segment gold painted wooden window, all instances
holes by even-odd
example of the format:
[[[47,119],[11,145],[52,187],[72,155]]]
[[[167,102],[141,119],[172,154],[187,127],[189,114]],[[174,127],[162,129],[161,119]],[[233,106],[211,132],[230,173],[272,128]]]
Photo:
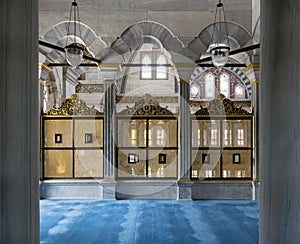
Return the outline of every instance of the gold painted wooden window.
[[[240,117],[230,116],[226,117],[222,116],[213,118],[202,116],[200,116],[196,119],[192,119],[192,156],[191,179],[252,179],[253,151],[252,122],[253,116],[248,116]]]
[[[118,118],[117,129],[118,136],[117,147],[117,163],[118,167],[117,174],[117,178],[126,178],[130,179],[143,178],[177,178],[177,153],[178,149],[177,134],[177,119],[172,116],[172,119],[166,118],[128,118],[126,117]],[[133,128],[134,128],[136,137],[130,137]],[[138,158],[138,160],[133,160],[133,158]]]
[[[41,141],[41,156],[42,160],[41,175],[42,179],[57,178],[103,178],[103,117],[97,116],[93,117],[85,116],[42,116]]]

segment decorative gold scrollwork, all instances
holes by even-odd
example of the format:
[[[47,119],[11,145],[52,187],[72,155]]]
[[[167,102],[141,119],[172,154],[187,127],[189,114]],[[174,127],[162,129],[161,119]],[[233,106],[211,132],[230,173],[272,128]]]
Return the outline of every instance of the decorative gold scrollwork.
[[[207,107],[202,107],[194,114],[197,115],[253,115],[240,107],[235,107],[234,102],[229,99],[225,98],[224,94],[219,94],[217,98],[210,101]]]
[[[123,110],[118,114],[123,115],[142,115],[146,116],[151,115],[173,115],[173,113],[169,110],[160,106],[158,101],[155,100],[151,95],[147,94],[146,93],[143,97],[136,100],[134,107],[130,108],[131,107],[126,106],[126,109]]]
[[[100,115],[101,113],[93,107],[91,107],[91,108],[87,106],[84,100],[78,98],[76,94],[74,94],[69,97],[71,98],[66,99],[63,101],[61,106],[57,108],[55,106],[46,113],[47,115],[58,116],[65,115],[63,116],[76,115]]]
[[[103,93],[105,91],[104,86],[103,84],[78,84],[75,89],[76,93]]]

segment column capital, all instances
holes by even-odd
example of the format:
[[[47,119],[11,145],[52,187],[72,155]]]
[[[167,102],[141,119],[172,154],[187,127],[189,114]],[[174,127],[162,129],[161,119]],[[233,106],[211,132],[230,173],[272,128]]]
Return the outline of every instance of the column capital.
[[[181,80],[180,78],[179,83],[189,83],[189,81],[182,79]]]
[[[104,79],[104,83],[109,84],[114,84],[116,81],[117,80],[111,79]]]

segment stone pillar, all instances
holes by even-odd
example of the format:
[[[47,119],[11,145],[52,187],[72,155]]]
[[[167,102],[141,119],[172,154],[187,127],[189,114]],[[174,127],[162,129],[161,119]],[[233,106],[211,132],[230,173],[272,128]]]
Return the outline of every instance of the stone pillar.
[[[104,82],[106,82],[105,89],[105,107],[104,111],[105,115],[104,122],[104,178],[107,179],[114,179],[115,157],[115,145],[114,141],[115,123],[115,108],[116,88],[113,80],[108,80]]]
[[[0,46],[0,57],[1,61],[0,70],[1,79],[0,86],[0,122],[1,126],[0,137],[0,210],[0,243],[14,243],[35,244],[39,243],[39,113],[38,90],[38,0],[1,0],[0,5],[1,18],[0,25],[0,33],[1,37]]]
[[[259,57],[259,55],[252,56],[252,65],[253,71],[254,79],[251,79],[252,89],[252,104],[254,107],[254,159],[254,167],[253,178],[256,183],[259,179],[259,167],[260,169],[259,161],[260,163],[259,156],[260,145],[259,134],[259,122],[260,110],[259,112],[260,104],[260,95],[259,97],[260,89],[260,72]]]
[[[179,115],[180,137],[180,178],[183,179],[190,179],[191,156],[191,149],[192,145],[191,140],[191,132],[190,109],[189,101],[190,97],[190,88],[189,83],[181,79],[180,84],[180,104]]]
[[[300,50],[299,46],[300,42],[300,5],[298,0],[290,0],[286,1],[274,0],[261,1],[261,65],[260,118],[260,164],[261,168],[260,221],[260,243],[264,244],[275,243],[300,243],[300,179],[299,175],[300,169],[300,82]]]

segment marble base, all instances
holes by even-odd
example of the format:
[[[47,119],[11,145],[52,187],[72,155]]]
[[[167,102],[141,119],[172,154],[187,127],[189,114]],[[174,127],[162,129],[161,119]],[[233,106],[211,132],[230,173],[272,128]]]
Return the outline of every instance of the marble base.
[[[69,199],[105,199],[109,200],[122,199],[175,199],[179,200],[216,199],[238,199],[259,200],[259,189],[260,183],[248,181],[249,182],[235,181],[226,182],[214,181],[208,181],[194,182],[189,180],[185,181],[125,181],[103,180],[96,181],[94,180],[49,180],[40,182],[40,198],[46,198]]]
[[[178,184],[178,192],[177,199],[180,200],[191,200],[192,198],[192,190],[193,182],[190,181],[184,182],[179,181]]]
[[[177,199],[177,181],[118,181],[116,188],[116,198],[119,199]]]
[[[238,182],[234,181],[228,182],[221,182],[217,181],[211,182],[205,181],[207,182],[201,181],[203,182],[195,182],[192,187],[192,199],[249,199],[251,200],[253,198],[252,193],[253,188],[252,186],[252,182]]]
[[[69,199],[103,199],[103,187],[101,183],[97,181],[81,180],[48,180],[40,182],[40,198],[46,198]]]

